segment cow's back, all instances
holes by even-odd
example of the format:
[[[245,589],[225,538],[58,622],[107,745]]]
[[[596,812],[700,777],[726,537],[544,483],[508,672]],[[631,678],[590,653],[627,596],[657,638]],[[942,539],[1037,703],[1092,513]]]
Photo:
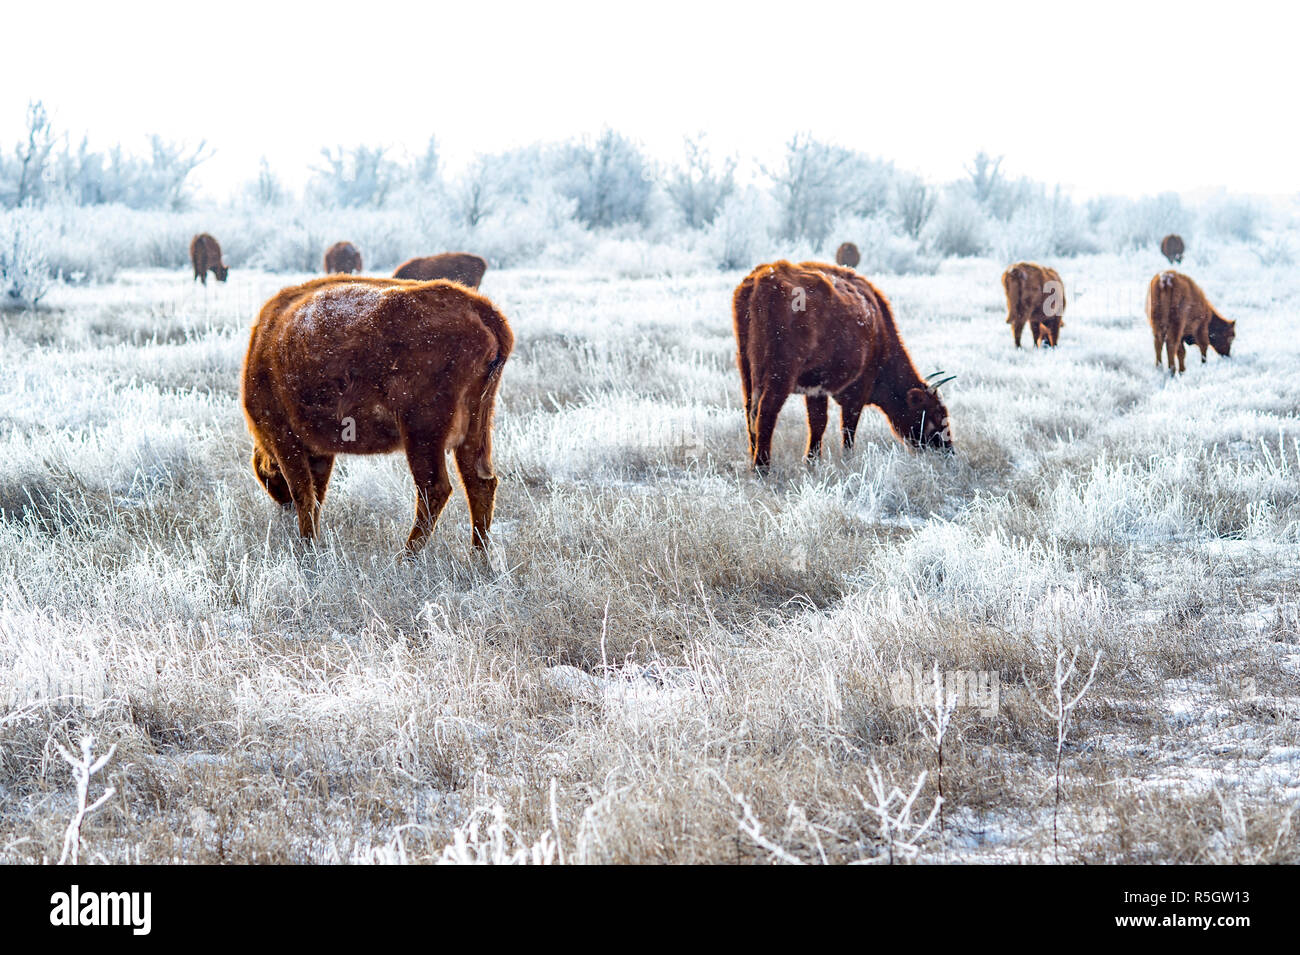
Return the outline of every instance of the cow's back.
[[[875,358],[880,313],[870,283],[849,269],[818,263],[794,264],[782,261],[755,270],[737,290],[734,303],[738,308],[747,299],[746,322],[737,317],[737,331],[744,323],[751,374],[756,382],[773,379],[789,380],[793,391],[805,393],[834,393],[852,383]]]
[[[459,404],[476,388],[482,392],[492,368],[509,354],[514,341],[504,317],[484,298],[460,285],[443,281],[426,283],[331,276],[284,290],[265,304],[250,338],[243,375],[244,401],[250,422],[269,404],[289,419],[307,446],[336,452],[375,453],[393,450],[399,441],[397,422],[405,416],[452,402]],[[337,445],[341,419],[353,418],[356,436],[348,446]]]
[[[478,288],[486,271],[487,265],[485,260],[479,256],[467,253],[445,253],[437,255],[410,259],[395,270],[394,278],[424,281],[443,279],[459,283],[473,289]]]

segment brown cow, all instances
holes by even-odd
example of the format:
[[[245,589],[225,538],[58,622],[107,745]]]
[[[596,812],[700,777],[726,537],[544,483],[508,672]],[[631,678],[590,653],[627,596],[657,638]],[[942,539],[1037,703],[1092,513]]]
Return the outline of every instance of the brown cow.
[[[844,266],[851,268],[856,268],[860,261],[860,256],[859,251],[855,244],[848,242],[840,244],[836,252],[835,260],[837,265]]]
[[[1027,262],[1019,262],[1009,267],[1002,275],[1002,282],[1006,295],[1008,310],[1007,324],[1012,326],[1015,347],[1021,347],[1022,332],[1026,324],[1030,325],[1034,346],[1039,347],[1041,343],[1054,348],[1058,342],[1066,303],[1064,285],[1058,272],[1050,268]]]
[[[253,329],[242,372],[242,398],[248,426],[254,438],[253,471],[271,497],[284,506],[295,505],[300,535],[311,539],[317,532],[320,512],[336,453],[375,454],[404,450],[417,487],[415,521],[405,546],[408,554],[417,550],[431,532],[452,490],[444,453],[453,450],[468,502],[474,546],[486,548],[497,484],[491,457],[492,416],[502,367],[514,344],[509,324],[488,299],[455,283],[331,276],[284,289],[265,304]]]
[[[467,253],[444,253],[439,255],[413,258],[400,265],[394,273],[394,278],[421,280],[445,279],[459,283],[467,287],[477,289],[487,268],[487,262],[479,256]]]
[[[751,464],[762,473],[768,468],[773,431],[782,405],[791,393],[804,394],[810,426],[806,458],[818,458],[827,418],[827,397],[833,397],[841,407],[843,447],[850,449],[863,406],[874,405],[884,413],[898,437],[913,446],[952,449],[947,410],[937,393],[938,381],[931,386],[918,374],[900,338],[888,301],[869,281],[847,268],[812,262],[794,264],[784,260],[758,267],[739,284],[733,296],[733,314],[746,415]]]
[[[1171,270],[1166,270],[1154,276],[1149,285],[1146,302],[1146,311],[1153,334],[1157,367],[1161,365],[1162,347],[1166,354],[1170,373],[1175,375],[1175,354],[1177,358],[1177,372],[1185,371],[1186,344],[1197,344],[1204,364],[1207,358],[1207,347],[1212,346],[1221,356],[1228,357],[1235,337],[1235,322],[1226,320],[1211,306],[1201,289],[1187,275]]]
[[[219,282],[227,282],[228,268],[224,265],[221,250],[217,240],[208,233],[200,233],[193,237],[190,244],[190,253],[195,279],[200,279],[206,287],[207,274],[210,270]]]
[[[1180,236],[1176,234],[1170,234],[1163,238],[1160,244],[1161,252],[1171,264],[1176,264],[1181,262],[1185,249],[1184,243]]]
[[[340,273],[358,273],[362,271],[362,257],[356,246],[349,242],[341,241],[331,246],[326,252],[324,258],[324,270],[325,274]]]

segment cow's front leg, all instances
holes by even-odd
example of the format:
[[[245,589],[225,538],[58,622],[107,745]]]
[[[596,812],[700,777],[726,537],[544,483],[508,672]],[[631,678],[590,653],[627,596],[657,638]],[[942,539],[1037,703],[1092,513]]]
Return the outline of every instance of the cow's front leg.
[[[806,395],[805,400],[808,417],[808,443],[805,458],[810,463],[820,457],[822,440],[828,419],[828,400],[826,395]]]

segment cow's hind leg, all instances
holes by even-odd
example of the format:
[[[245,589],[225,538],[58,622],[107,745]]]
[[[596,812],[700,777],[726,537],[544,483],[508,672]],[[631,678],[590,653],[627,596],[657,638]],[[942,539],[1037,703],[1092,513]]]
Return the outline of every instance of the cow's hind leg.
[[[313,477],[314,495],[317,504],[323,504],[334,463],[334,455],[312,455],[309,460],[310,469]]]
[[[780,411],[790,392],[788,382],[773,380],[766,383],[758,397],[756,412],[755,443],[753,466],[757,472],[766,473],[770,465],[771,443],[775,427]]]
[[[1016,318],[1011,321],[1014,343],[1016,348],[1022,347],[1021,341],[1025,323],[1024,319]]]
[[[806,395],[805,400],[808,417],[808,444],[805,457],[810,463],[820,457],[822,440],[828,419],[828,398],[824,395]]]
[[[495,476],[485,476],[480,473],[480,461],[486,460],[480,455],[480,449],[465,441],[455,452],[457,467],[461,478],[470,512],[472,525],[472,545],[485,550],[488,544],[498,480]],[[490,470],[490,462],[484,470]]]
[[[435,428],[404,428],[404,439],[407,458],[416,487],[416,507],[415,522],[406,542],[406,554],[413,554],[418,551],[432,531],[451,493],[451,484],[446,465],[445,448],[448,429],[444,426]]]
[[[1166,334],[1165,345],[1166,358],[1171,377],[1176,375],[1179,369],[1178,364],[1178,352],[1181,347],[1181,334]]]
[[[308,540],[313,539],[318,531],[320,500],[316,490],[311,456],[296,438],[276,435],[274,455],[290,491],[297,517],[300,536]]]

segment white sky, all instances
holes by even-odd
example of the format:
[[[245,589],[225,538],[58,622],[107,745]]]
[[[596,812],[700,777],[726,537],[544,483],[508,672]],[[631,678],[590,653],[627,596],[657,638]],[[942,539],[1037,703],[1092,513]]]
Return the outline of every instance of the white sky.
[[[978,148],[1006,156],[1006,171],[1067,185],[1079,193],[1189,191],[1217,187],[1274,195],[1300,192],[1296,103],[1300,80],[1295,47],[1300,7],[1278,3],[1101,2],[1069,4],[990,2],[947,3],[697,2],[580,3],[554,0],[435,3],[364,0],[291,4],[183,0],[172,3],[22,3],[7,6],[0,27],[0,140],[7,149],[19,137],[27,100],[43,98],[59,129],[142,150],[146,133],[210,143],[218,153],[196,176],[205,193],[223,198],[253,174],[263,153],[286,182],[302,184],[322,145],[383,144],[417,154],[432,133],[453,170],[475,153],[614,128],[639,140],[657,160],[677,159],[684,134],[706,131],[714,152],[771,162],[797,130],[869,152],[938,181],[955,178]]]

